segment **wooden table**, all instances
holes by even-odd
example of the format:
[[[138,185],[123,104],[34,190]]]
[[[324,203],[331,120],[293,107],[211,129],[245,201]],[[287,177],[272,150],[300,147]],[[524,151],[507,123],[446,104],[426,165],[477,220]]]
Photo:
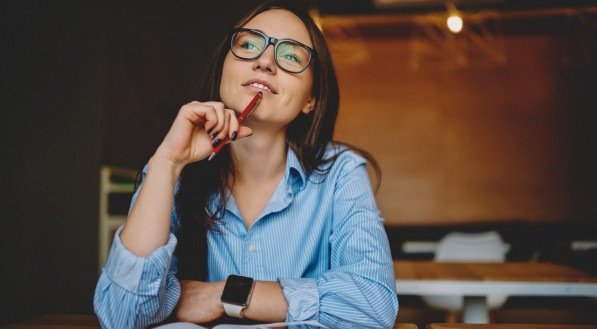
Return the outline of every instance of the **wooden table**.
[[[438,323],[434,324],[427,325],[427,329],[597,329],[597,325],[590,325],[568,324],[462,324],[458,323],[454,324],[441,324]]]
[[[497,263],[469,263],[418,261],[397,261],[393,262],[396,276],[396,287],[398,295],[416,295],[423,296],[446,295],[464,295],[463,320],[467,323],[488,323],[487,296],[494,294],[517,296],[556,296],[597,297],[597,278],[569,267],[550,263],[513,262]]]
[[[100,329],[99,323],[95,315],[83,315],[61,314],[50,314],[41,316],[15,324],[11,324],[6,326],[0,326],[1,329],[79,329]],[[417,329],[416,324],[405,323],[395,324],[394,329]]]
[[[405,323],[399,323],[401,324],[397,324],[392,328],[395,329],[418,329],[416,325],[415,324]]]

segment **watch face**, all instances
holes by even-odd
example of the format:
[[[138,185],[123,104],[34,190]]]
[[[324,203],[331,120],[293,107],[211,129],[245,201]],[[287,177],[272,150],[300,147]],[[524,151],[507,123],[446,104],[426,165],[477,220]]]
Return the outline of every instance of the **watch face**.
[[[222,302],[235,304],[238,305],[246,305],[248,300],[249,295],[251,292],[253,283],[253,279],[246,277],[234,275],[230,275],[227,280],[221,298]]]

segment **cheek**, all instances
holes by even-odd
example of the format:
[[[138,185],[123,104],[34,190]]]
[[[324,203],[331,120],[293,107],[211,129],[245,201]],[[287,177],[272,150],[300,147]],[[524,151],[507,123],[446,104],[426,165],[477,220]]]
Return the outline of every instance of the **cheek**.
[[[306,102],[313,94],[314,93],[313,88],[313,80],[314,78],[313,73],[311,69],[307,69],[304,73],[302,84],[302,99]]]
[[[280,102],[281,107],[289,109],[293,114],[297,114],[302,111],[309,100],[311,96],[312,86],[311,82],[303,81],[293,81],[292,87],[288,88],[293,91],[290,93],[285,93],[281,99]]]
[[[312,96],[313,92],[313,80],[312,75],[306,75],[304,80],[301,81],[300,86],[297,87],[297,91],[298,91],[297,95],[299,96],[298,98],[301,104],[299,105],[303,106]]]

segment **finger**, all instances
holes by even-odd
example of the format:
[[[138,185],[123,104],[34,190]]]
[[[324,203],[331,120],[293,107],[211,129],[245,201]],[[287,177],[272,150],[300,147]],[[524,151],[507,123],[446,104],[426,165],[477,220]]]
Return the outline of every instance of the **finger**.
[[[232,114],[228,111],[224,112],[225,117],[224,121],[224,125],[222,129],[215,139],[214,138],[212,146],[215,147],[219,146],[221,142],[225,140],[228,142],[229,140],[226,139],[227,135],[229,134],[229,130],[230,122]]]
[[[205,115],[206,122],[204,126],[205,131],[207,132],[213,130],[213,128],[217,125],[218,121],[216,110],[211,106],[207,106],[208,110],[207,108]]]
[[[187,104],[182,107],[180,111],[180,115],[189,121],[194,125],[199,126],[203,125],[205,129],[209,129],[211,125],[214,126],[217,122],[217,117],[213,106],[207,105],[196,101]]]
[[[208,129],[206,126],[206,129],[211,138],[214,139],[222,130],[224,125],[225,117],[224,111],[224,107],[223,103],[219,102],[205,102],[204,104],[208,105],[214,108],[214,112],[216,115],[217,119],[213,126],[210,126]]]
[[[237,139],[248,137],[252,135],[253,135],[253,131],[251,128],[244,126],[240,126],[238,134]]]
[[[225,119],[224,126],[223,128],[220,136],[222,139],[226,137],[230,132],[230,127],[231,117],[234,115],[229,111],[225,111]]]
[[[228,110],[226,111],[230,114],[228,135],[231,141],[233,141],[237,139],[239,131],[239,123],[236,114],[233,110]]]
[[[205,109],[202,109],[202,103],[195,101],[193,101],[182,106],[180,110],[178,115],[186,119],[196,126],[204,122],[205,122]]]
[[[229,117],[228,112],[224,112],[224,123],[222,128],[219,133],[216,132],[211,134],[212,147],[218,147],[222,142],[225,138],[225,137],[228,132],[228,124],[227,122],[231,120],[227,118]]]

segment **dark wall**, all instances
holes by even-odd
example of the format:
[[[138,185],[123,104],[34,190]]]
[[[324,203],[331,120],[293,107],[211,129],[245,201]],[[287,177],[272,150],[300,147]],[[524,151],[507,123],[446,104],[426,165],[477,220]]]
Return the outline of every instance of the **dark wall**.
[[[80,312],[90,309],[90,300],[96,273],[98,193],[98,172],[101,154],[105,84],[107,75],[104,52],[105,41],[102,32],[101,11],[90,6],[25,2],[13,2],[0,8],[2,56],[0,61],[2,80],[2,180],[3,184],[1,246],[2,296],[0,308],[0,322],[20,318],[28,315],[53,311]]]
[[[0,324],[45,313],[91,313],[93,292],[98,275],[97,264],[99,166],[106,164],[137,168],[145,162],[159,143],[180,106],[194,99],[208,59],[215,45],[236,19],[257,1],[203,1],[167,3],[128,2],[124,4],[95,1],[7,1],[0,3],[0,77],[2,137],[2,166],[0,173],[4,191],[1,204],[0,259],[0,281],[2,285],[0,303]]]
[[[222,39],[237,19],[257,1],[198,1],[194,2],[174,2],[166,6],[155,3],[137,7],[129,4],[113,6],[110,11],[106,32],[108,36],[107,58],[109,70],[106,99],[106,121],[110,123],[105,130],[106,145],[103,149],[103,159],[106,164],[136,168],[143,165],[162,139],[180,107],[196,98],[206,67],[215,47]]]

